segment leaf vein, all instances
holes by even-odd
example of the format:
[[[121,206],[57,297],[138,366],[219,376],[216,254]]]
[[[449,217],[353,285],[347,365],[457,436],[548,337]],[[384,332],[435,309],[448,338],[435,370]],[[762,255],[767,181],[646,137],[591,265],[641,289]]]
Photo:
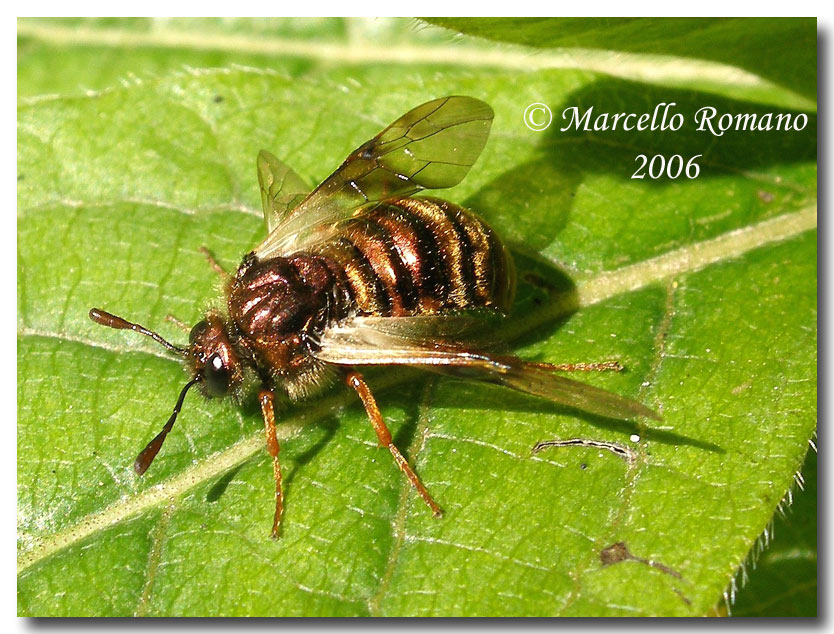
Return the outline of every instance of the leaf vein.
[[[774,88],[772,83],[750,72],[725,64],[699,59],[618,51],[615,57],[609,51],[577,48],[545,51],[517,45],[505,44],[499,48],[461,42],[451,46],[430,45],[381,45],[368,38],[360,42],[328,42],[231,35],[216,32],[209,38],[203,33],[161,27],[144,33],[115,28],[90,28],[19,21],[18,35],[61,44],[121,47],[170,47],[307,58],[329,63],[350,64],[380,63],[405,65],[420,64],[439,64],[481,68],[487,67],[529,71],[544,69],[579,69],[641,81],[660,83],[665,81],[711,83],[751,87]],[[809,109],[815,108],[814,101],[785,90]]]
[[[578,307],[589,306],[614,296],[633,291],[683,273],[694,271],[724,260],[741,256],[754,249],[791,238],[816,227],[816,205],[775,218],[620,269],[604,273],[578,286]],[[18,572],[22,571],[46,557],[106,527],[164,502],[234,466],[262,449],[262,435],[258,433],[186,469],[166,482],[113,505],[86,518],[77,524],[59,533],[41,538],[34,547],[18,556]],[[281,440],[299,432],[305,423],[324,416],[347,403],[350,395],[345,392],[322,400],[315,405],[294,413],[280,429]],[[508,326],[508,337],[513,339],[541,324],[546,323],[577,308],[574,302],[555,302]],[[75,341],[120,352],[126,351],[77,337],[19,328],[18,335],[50,337]],[[381,390],[399,383],[410,373],[389,372],[379,381]],[[168,359],[160,354],[148,353]]]

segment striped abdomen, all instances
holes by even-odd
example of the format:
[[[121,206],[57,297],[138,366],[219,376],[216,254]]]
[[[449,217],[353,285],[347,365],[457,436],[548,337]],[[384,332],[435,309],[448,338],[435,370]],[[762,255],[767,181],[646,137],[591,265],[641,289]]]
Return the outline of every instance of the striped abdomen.
[[[338,236],[318,251],[338,263],[344,270],[351,293],[360,313],[384,316],[399,316],[437,313],[448,310],[486,307],[506,311],[512,302],[515,284],[514,268],[510,255],[491,228],[469,211],[446,201],[432,198],[402,198],[388,201],[372,209],[361,212],[345,224]]]

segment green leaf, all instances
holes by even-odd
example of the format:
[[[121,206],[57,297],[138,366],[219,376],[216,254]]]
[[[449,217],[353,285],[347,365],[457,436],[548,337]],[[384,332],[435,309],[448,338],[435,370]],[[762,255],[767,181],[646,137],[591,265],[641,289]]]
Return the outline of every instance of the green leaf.
[[[423,73],[448,68],[510,69],[520,73],[549,68],[580,69],[641,82],[700,91],[789,108],[816,110],[816,21],[812,18],[702,19],[453,18],[430,19],[441,26],[502,42],[501,46],[473,37],[448,38],[450,31],[407,20],[347,19],[191,19],[23,18],[19,20],[19,95],[79,93],[157,76],[171,69],[229,66],[233,64],[271,69],[295,77],[332,68],[335,61],[341,68],[394,63],[422,68]],[[73,56],[62,55],[67,46],[73,47]]]
[[[749,580],[738,593],[732,612],[736,616],[817,616],[817,455],[814,450],[807,453],[801,476],[797,478],[798,486],[789,495],[781,512],[774,519],[774,523],[760,541],[762,553],[755,551],[751,560],[742,573],[742,584],[745,576],[749,574]]]
[[[514,68],[473,64],[466,55],[436,65],[426,58],[324,63],[311,42],[339,40],[332,22],[322,22],[308,39],[290,30],[281,37],[312,53],[307,68],[180,68],[193,51],[171,44],[152,53],[160,71],[81,94],[66,77],[55,95],[23,97],[18,108],[18,611],[29,616],[222,615],[700,615],[711,613],[772,518],[802,463],[816,424],[816,116],[802,132],[729,132],[719,139],[686,127],[677,133],[531,132],[520,116],[530,102],[642,113],[661,101],[676,101],[688,119],[705,103],[729,113],[768,113],[774,107],[699,91],[646,84],[582,70]],[[660,410],[664,422],[634,424],[598,418],[490,386],[385,369],[368,376],[396,440],[447,514],[435,521],[377,441],[355,397],[340,387],[284,411],[279,429],[286,498],[282,538],[271,541],[272,480],[257,407],[189,396],[176,427],[147,475],[135,477],[132,459],[163,424],[187,375],[157,344],[131,333],[100,328],[86,314],[95,305],[156,329],[172,342],[186,341],[167,313],[191,324],[220,299],[221,283],[198,250],[204,244],[230,269],[264,236],[255,165],[258,150],[268,149],[311,181],[323,179],[354,148],[412,106],[445,94],[468,94],[490,102],[496,113],[491,139],[466,180],[441,195],[478,211],[510,244],[519,272],[519,298],[502,334],[522,358],[558,362],[620,360],[627,372],[581,378]],[[29,95],[53,63],[70,65],[83,86],[88,52],[68,40],[59,45],[31,29],[21,42],[21,95]],[[632,180],[637,153],[703,155],[698,179]],[[632,459],[593,447],[531,448],[541,440],[573,438],[618,443]],[[124,69],[150,55],[119,48]],[[407,21],[383,21],[379,28],[409,34]],[[211,40],[212,30],[197,21],[190,33]],[[423,50],[433,50],[430,36],[414,34]],[[131,31],[133,22],[94,27]]]
[[[432,18],[429,22],[470,35],[539,48],[591,49],[708,60],[744,69],[789,89],[813,101],[817,92],[816,18],[810,18],[529,18]]]

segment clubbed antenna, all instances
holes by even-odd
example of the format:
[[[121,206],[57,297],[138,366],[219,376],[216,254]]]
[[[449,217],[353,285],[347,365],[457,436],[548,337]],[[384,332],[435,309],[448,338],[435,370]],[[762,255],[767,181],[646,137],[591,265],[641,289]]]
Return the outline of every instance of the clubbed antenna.
[[[187,356],[188,352],[186,349],[173,345],[158,334],[138,324],[130,322],[122,318],[97,308],[92,308],[89,312],[89,316],[91,320],[101,325],[116,329],[134,330],[153,339],[162,345],[167,349],[182,356]]]
[[[186,394],[191,387],[200,381],[200,376],[198,375],[184,386],[180,394],[171,416],[157,436],[140,452],[134,462],[134,469],[137,474],[141,476],[149,467],[155,458],[168,434],[171,430],[182,407],[184,400]]]

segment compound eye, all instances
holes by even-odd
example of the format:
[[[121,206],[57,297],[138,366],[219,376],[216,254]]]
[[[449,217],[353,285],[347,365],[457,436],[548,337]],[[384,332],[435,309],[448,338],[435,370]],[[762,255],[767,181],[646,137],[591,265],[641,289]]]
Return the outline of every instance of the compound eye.
[[[194,325],[190,332],[189,337],[189,341],[192,345],[200,338],[203,336],[207,329],[208,325],[207,321],[203,320]]]
[[[230,381],[230,372],[220,355],[216,353],[210,356],[203,370],[207,389],[210,394],[214,396],[223,396],[228,393]]]

